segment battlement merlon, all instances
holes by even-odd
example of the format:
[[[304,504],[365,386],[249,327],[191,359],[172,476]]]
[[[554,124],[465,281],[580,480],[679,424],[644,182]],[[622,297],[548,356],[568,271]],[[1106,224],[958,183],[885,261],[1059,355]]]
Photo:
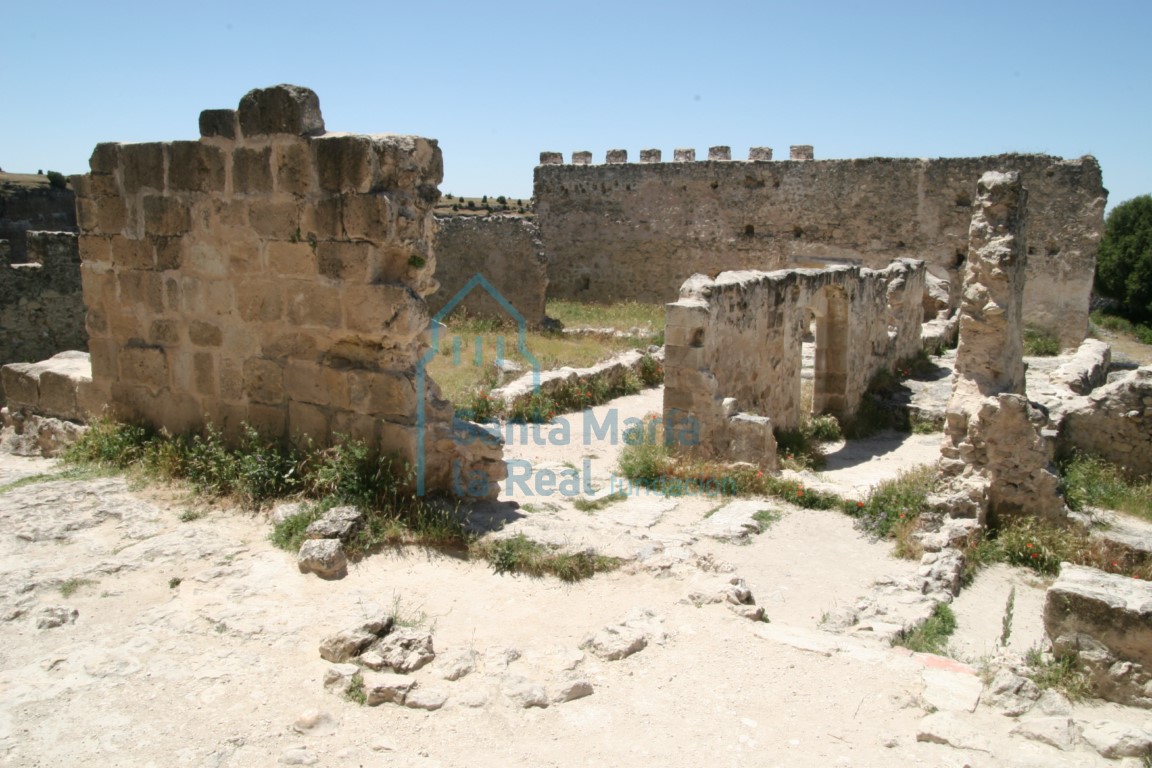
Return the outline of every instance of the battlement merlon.
[[[540,152],[539,165],[572,165],[589,166],[594,165],[592,151],[572,151],[570,163],[565,163],[563,152],[545,151]],[[733,162],[731,146],[717,145],[707,148],[707,162]],[[815,159],[812,145],[792,145],[790,149],[789,161],[807,161]],[[769,162],[773,160],[773,149],[769,147],[749,147],[747,162]],[[624,149],[611,149],[606,151],[604,165],[614,165],[629,164],[628,151]],[[662,150],[655,148],[640,149],[639,164],[656,164],[664,162]],[[679,163],[690,163],[697,162],[697,152],[695,148],[674,148],[672,162]]]

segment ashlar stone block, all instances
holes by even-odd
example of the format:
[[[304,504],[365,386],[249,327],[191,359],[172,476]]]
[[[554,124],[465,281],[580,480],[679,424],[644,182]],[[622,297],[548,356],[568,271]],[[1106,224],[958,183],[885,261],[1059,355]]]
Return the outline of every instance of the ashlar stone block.
[[[253,90],[241,99],[238,111],[239,125],[242,133],[245,137],[273,134],[288,134],[306,136],[318,136],[324,134],[324,123],[317,94],[308,88],[286,84]]]
[[[262,148],[250,148],[238,147],[233,150],[233,192],[237,194],[269,193],[273,190],[271,159],[272,151],[270,145]]]
[[[169,149],[168,190],[173,191],[208,192],[220,193],[224,191],[225,176],[223,151],[218,147],[196,141],[177,141],[170,143]]]
[[[350,191],[366,193],[371,189],[373,180],[372,163],[372,143],[366,136],[331,136],[312,141],[320,189],[327,191],[339,192]]]

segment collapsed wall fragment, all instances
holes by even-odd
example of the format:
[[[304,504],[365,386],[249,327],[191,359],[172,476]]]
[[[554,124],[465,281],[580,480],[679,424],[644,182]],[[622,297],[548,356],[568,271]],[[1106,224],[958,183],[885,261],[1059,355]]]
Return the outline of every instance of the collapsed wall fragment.
[[[1064,507],[1051,459],[1051,444],[1043,430],[1047,417],[1024,397],[1025,373],[1023,360],[1022,319],[1026,263],[1025,224],[1027,195],[1018,172],[988,172],[980,178],[969,234],[969,246],[960,310],[960,332],[952,394],[948,403],[941,465],[944,476],[952,478],[949,507],[953,517],[975,517],[983,526],[990,511],[995,515],[1025,514],[1053,520],[1064,519]]]

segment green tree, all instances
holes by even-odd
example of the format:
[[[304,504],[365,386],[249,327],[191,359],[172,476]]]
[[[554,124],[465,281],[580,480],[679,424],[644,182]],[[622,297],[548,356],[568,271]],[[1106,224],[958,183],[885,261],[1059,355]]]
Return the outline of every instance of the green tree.
[[[50,170],[47,173],[47,178],[51,187],[59,189],[65,189],[67,186],[67,178],[60,172]]]
[[[1152,195],[1143,195],[1117,205],[1107,216],[1104,235],[1098,253],[1096,273],[1096,288],[1099,293],[1120,302],[1124,313],[1135,319],[1152,319]]]

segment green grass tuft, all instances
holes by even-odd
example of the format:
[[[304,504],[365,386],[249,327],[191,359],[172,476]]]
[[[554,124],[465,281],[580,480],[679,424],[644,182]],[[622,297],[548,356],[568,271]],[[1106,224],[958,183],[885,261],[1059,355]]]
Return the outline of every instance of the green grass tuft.
[[[572,553],[559,551],[552,547],[528,538],[521,533],[512,537],[495,541],[484,541],[473,543],[472,554],[488,561],[497,575],[521,573],[533,577],[552,575],[566,582],[573,582],[589,578],[598,573],[607,572],[619,568],[623,561],[617,558],[600,555],[587,551]]]
[[[73,595],[80,587],[95,584],[96,582],[92,580],[81,578],[71,578],[60,584],[59,591],[62,597],[67,598]]]
[[[21,488],[37,484],[58,481],[69,481],[89,479],[107,474],[107,472],[98,467],[70,466],[60,471],[33,475],[18,479],[14,481],[0,485],[0,495]]]
[[[1084,510],[1089,506],[1122,512],[1152,521],[1152,481],[1135,481],[1128,478],[1122,469],[1102,459],[1079,452],[1062,467],[1065,498],[1073,510]]]
[[[1054,689],[1060,691],[1073,702],[1085,699],[1090,695],[1089,677],[1077,658],[1073,654],[1060,658],[1046,659],[1039,649],[1033,648],[1026,653],[1025,660],[1028,667],[1027,675],[1041,690]]]
[[[367,704],[367,697],[364,680],[361,674],[355,674],[352,678],[348,687],[344,694],[345,698],[349,701],[363,706]]]
[[[590,513],[603,509],[615,503],[623,500],[627,498],[627,492],[621,491],[595,499],[580,497],[574,499],[573,504],[577,510]]]
[[[895,640],[893,644],[905,647],[916,652],[939,654],[945,653],[948,639],[956,629],[957,624],[954,612],[948,604],[940,603],[935,608],[932,615],[912,631]]]

